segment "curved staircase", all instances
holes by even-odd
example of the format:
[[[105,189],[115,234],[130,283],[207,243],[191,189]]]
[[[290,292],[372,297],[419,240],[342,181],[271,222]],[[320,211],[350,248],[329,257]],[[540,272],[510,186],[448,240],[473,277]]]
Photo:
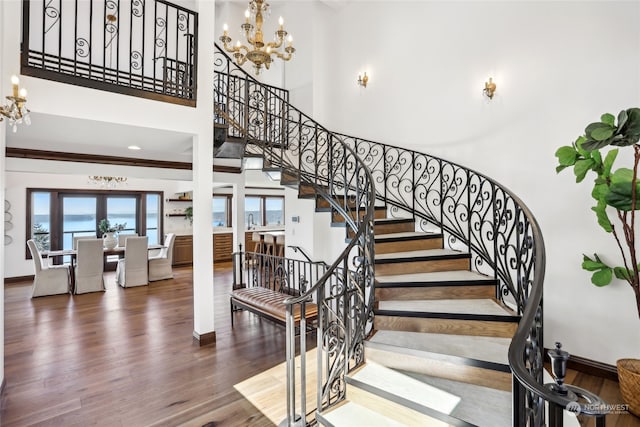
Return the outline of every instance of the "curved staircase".
[[[326,426],[438,425],[498,427],[511,425],[511,375],[506,354],[520,317],[496,298],[498,280],[470,270],[470,254],[445,248],[442,233],[417,231],[413,218],[386,218],[386,207],[376,207],[375,234],[375,302],[373,331],[365,341],[365,364],[347,375],[346,401],[317,415],[318,421]],[[340,215],[333,212],[333,225],[340,226]]]
[[[330,132],[288,103],[288,91],[261,84],[234,65],[232,60],[217,46],[214,122],[229,124],[229,137],[245,144],[245,155],[263,157],[266,170],[280,170],[283,185],[298,187],[298,197],[315,200],[317,212],[331,212],[331,225],[345,227],[346,248],[306,292],[283,301],[287,309],[287,410],[284,425],[295,426],[318,423],[329,426],[441,425],[464,426],[545,426],[547,403],[563,410],[571,401],[543,387],[542,295],[545,266],[544,242],[535,218],[519,198],[492,179],[457,164],[422,153]],[[318,305],[317,350],[317,381],[307,381],[305,334],[296,335],[292,314],[309,300]]]

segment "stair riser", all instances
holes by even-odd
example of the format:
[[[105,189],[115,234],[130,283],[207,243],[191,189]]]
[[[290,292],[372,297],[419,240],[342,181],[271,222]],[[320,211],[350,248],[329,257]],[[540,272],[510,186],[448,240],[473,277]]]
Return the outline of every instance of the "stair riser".
[[[510,373],[491,370],[484,368],[425,358],[412,355],[371,348],[365,348],[365,359],[380,364],[389,368],[412,372],[458,381],[497,389],[507,391],[511,391],[512,377]]]
[[[327,200],[322,197],[318,197],[316,200],[316,208],[323,209],[327,208],[331,208],[332,206]],[[344,197],[342,196],[334,196],[335,200],[337,201],[339,205],[344,205]],[[355,207],[356,203],[355,199],[351,199],[349,200],[348,201],[348,206],[351,208]]]
[[[458,259],[445,259],[425,260],[407,261],[387,263],[380,263],[376,262],[375,267],[376,275],[387,275],[430,272],[435,272],[455,270],[468,270],[470,267],[470,260],[467,258],[460,258]]]
[[[480,320],[467,320],[451,319],[407,317],[376,315],[374,319],[374,328],[378,330],[388,330],[450,334],[459,335],[488,336],[508,338],[512,338],[517,328],[517,323],[513,322],[499,322]]]
[[[459,286],[441,286],[378,288],[376,290],[376,300],[380,301],[395,300],[418,300],[457,299],[482,299],[495,297],[495,288],[493,285],[473,286]]]
[[[416,240],[411,240],[391,242],[375,242],[375,253],[380,254],[391,253],[405,251],[437,249],[443,249],[443,239],[439,237],[437,238],[427,238]]]
[[[302,198],[306,198],[315,197],[316,193],[314,188],[308,185],[304,184],[300,184],[298,190],[298,196]]]

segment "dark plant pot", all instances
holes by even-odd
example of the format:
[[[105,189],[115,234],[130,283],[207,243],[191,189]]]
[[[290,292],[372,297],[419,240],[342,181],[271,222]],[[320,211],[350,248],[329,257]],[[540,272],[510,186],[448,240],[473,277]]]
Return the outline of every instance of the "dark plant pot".
[[[620,390],[625,403],[629,405],[629,412],[640,418],[640,359],[621,359],[617,361],[618,378]]]

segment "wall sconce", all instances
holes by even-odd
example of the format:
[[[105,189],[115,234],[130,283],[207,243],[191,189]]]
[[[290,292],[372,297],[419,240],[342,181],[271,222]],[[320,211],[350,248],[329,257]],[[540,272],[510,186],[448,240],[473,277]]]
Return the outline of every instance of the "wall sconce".
[[[369,78],[366,73],[365,71],[364,74],[358,76],[357,84],[365,88],[367,87],[367,85]]]
[[[490,77],[488,82],[485,82],[485,88],[483,89],[483,93],[485,97],[486,97],[490,100],[492,99],[495,93],[496,89],[496,84],[493,82],[491,77]]]

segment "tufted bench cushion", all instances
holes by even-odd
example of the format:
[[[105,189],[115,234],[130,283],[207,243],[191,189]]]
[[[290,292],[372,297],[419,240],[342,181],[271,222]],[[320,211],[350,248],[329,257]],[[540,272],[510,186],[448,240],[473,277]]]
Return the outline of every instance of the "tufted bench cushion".
[[[235,289],[230,295],[231,299],[232,312],[234,307],[241,307],[246,309],[259,315],[263,315],[275,321],[285,323],[286,317],[286,307],[283,302],[288,298],[293,297],[291,295],[274,291],[270,289],[259,287]],[[310,302],[305,304],[306,320],[309,321],[314,320],[317,316],[318,309],[316,304]],[[294,306],[294,321],[297,325],[300,320],[300,305]]]

